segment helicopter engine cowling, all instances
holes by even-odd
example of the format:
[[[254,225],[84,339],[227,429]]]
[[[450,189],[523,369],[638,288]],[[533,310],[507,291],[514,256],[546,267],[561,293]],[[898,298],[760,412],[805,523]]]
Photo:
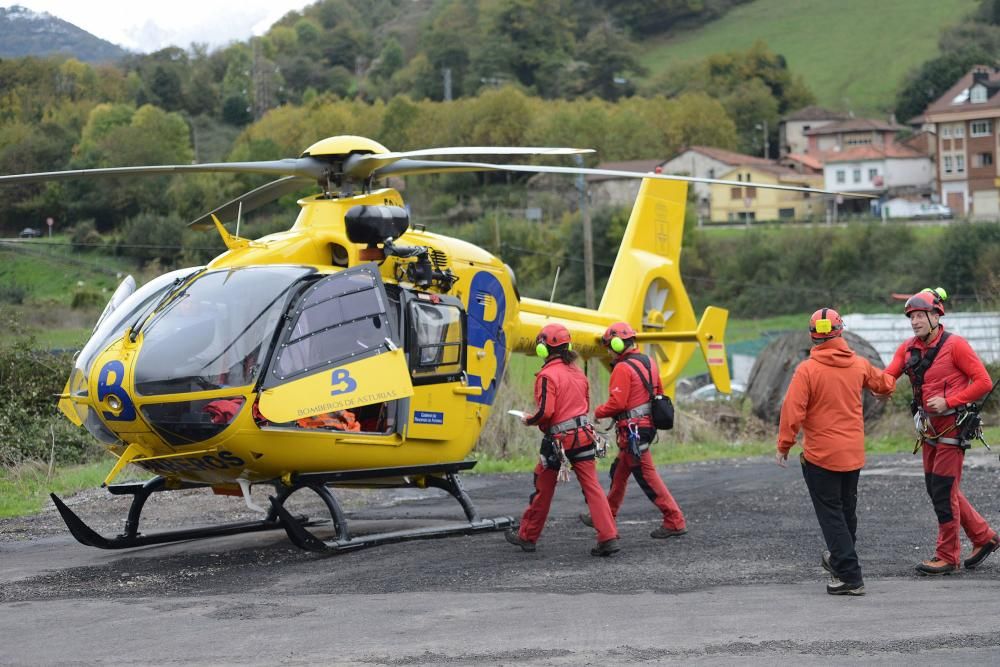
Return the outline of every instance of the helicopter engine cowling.
[[[349,209],[344,218],[348,240],[353,243],[373,245],[383,243],[388,239],[396,239],[403,235],[409,228],[409,216],[406,209],[398,206],[376,205],[358,205]]]

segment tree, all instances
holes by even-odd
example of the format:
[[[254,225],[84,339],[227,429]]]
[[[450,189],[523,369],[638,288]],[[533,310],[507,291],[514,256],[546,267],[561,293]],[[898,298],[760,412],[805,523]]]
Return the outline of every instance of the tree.
[[[614,27],[608,19],[591,29],[577,49],[577,58],[586,65],[583,75],[583,94],[593,93],[605,99],[613,101],[623,96],[628,96],[634,93],[636,86],[625,77],[630,74],[640,76],[645,74],[646,70],[638,61],[636,47],[630,42],[622,31]]]

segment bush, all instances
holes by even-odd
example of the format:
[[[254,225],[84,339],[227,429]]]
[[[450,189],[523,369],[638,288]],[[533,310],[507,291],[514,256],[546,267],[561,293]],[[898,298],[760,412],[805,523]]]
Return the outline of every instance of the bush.
[[[11,466],[33,460],[48,461],[53,458],[56,463],[79,463],[96,458],[102,450],[85,430],[72,425],[57,411],[57,396],[62,390],[73,363],[71,354],[53,354],[35,349],[33,338],[13,311],[0,309],[0,325],[6,334],[0,341],[0,465]]]
[[[28,295],[29,291],[27,287],[22,284],[15,282],[0,284],[0,303],[16,305],[22,304]]]
[[[97,232],[94,220],[85,220],[78,223],[72,228],[71,241],[74,251],[87,251],[103,245],[103,237]]]
[[[76,288],[73,293],[71,303],[71,307],[75,309],[84,309],[103,306],[106,303],[107,297],[96,290],[84,288]]]

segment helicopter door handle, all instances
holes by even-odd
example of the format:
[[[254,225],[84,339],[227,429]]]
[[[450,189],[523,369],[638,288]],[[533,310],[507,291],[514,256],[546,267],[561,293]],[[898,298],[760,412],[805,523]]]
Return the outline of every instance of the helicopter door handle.
[[[473,386],[458,386],[453,388],[453,393],[463,395],[478,396],[482,395],[483,391],[483,387]]]

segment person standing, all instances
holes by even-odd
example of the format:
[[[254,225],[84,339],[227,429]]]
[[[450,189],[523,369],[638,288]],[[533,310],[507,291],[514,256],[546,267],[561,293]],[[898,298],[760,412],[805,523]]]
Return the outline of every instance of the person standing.
[[[810,334],[813,346],[808,359],[801,362],[796,368],[782,404],[777,441],[776,463],[785,468],[790,449],[795,445],[799,430],[803,432],[801,463],[802,471],[829,554],[823,554],[822,565],[836,577],[827,587],[827,593],[835,595],[864,595],[862,572],[855,547],[857,526],[857,490],[860,472],[865,463],[862,391],[866,388],[878,395],[890,395],[895,387],[895,380],[852,351],[842,336],[844,322],[833,308],[821,308],[810,317]]]
[[[964,565],[968,569],[975,568],[1000,547],[998,535],[968,501],[960,489],[960,483],[965,451],[970,444],[963,439],[959,419],[966,405],[983,397],[991,389],[991,380],[982,362],[964,338],[946,331],[939,319],[945,314],[943,302],[948,296],[940,286],[937,290],[926,289],[910,297],[905,303],[904,312],[909,319],[914,336],[900,345],[886,371],[898,379],[904,372],[908,377],[913,391],[912,408],[922,448],[926,490],[931,499],[938,522],[938,537],[934,557],[917,564],[916,569],[921,575],[945,575],[957,571],[961,562],[960,526],[974,546]]]
[[[593,556],[609,556],[620,550],[616,525],[602,488],[597,478],[595,461],[597,448],[593,428],[588,419],[590,405],[588,380],[576,363],[577,354],[572,351],[570,335],[565,326],[554,323],[544,326],[536,338],[536,353],[544,360],[542,368],[536,375],[534,394],[537,408],[534,414],[523,416],[523,423],[537,426],[544,434],[541,453],[542,460],[534,469],[534,491],[524,512],[518,530],[510,529],[505,534],[506,540],[529,552],[534,551],[548,515],[560,471],[564,465],[570,465],[581,487],[597,533],[597,545],[590,550]]]
[[[616,517],[623,502],[627,487],[629,475],[633,476],[645,494],[662,513],[662,524],[649,534],[654,538],[666,538],[680,536],[687,532],[685,517],[655,467],[649,447],[656,433],[651,414],[651,393],[662,394],[662,386],[656,362],[638,350],[635,343],[636,332],[628,323],[618,322],[608,327],[600,340],[612,358],[608,401],[595,409],[596,419],[614,418],[619,452],[611,467],[611,486],[607,497],[612,514]],[[581,514],[581,521],[590,526],[593,517]]]

